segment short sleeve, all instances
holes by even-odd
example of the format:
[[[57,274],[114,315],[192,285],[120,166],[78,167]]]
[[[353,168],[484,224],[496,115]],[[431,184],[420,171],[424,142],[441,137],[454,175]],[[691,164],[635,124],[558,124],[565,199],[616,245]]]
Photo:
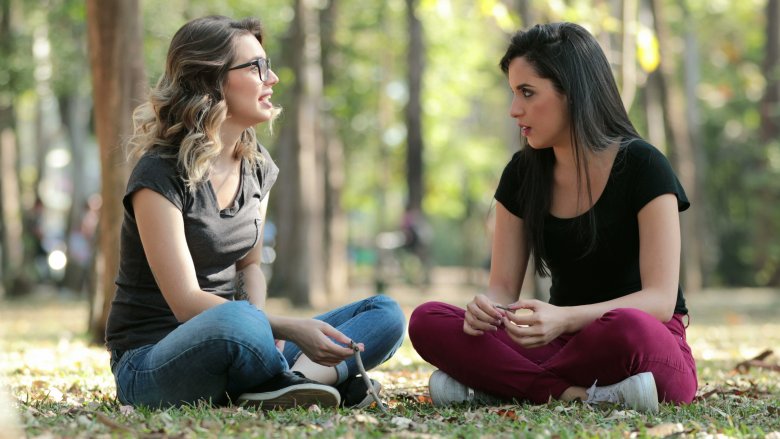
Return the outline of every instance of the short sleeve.
[[[635,172],[634,196],[632,198],[632,208],[636,214],[648,203],[660,195],[671,193],[677,197],[678,205],[678,211],[682,212],[690,207],[690,203],[680,182],[667,158],[661,152],[651,145],[642,144],[642,151],[634,156],[638,163]]]
[[[258,148],[264,160],[258,165],[257,172],[258,181],[260,182],[260,199],[262,200],[268,193],[278,178],[279,170],[278,166],[274,162],[266,148],[262,145],[258,143]]]
[[[128,212],[133,214],[132,200],[132,194],[141,189],[148,188],[158,193],[175,205],[177,209],[183,210],[187,189],[177,169],[176,160],[162,157],[154,152],[143,156],[138,162],[131,173],[123,199],[123,205]]]
[[[521,172],[522,154],[519,150],[512,157],[510,161],[504,169],[494,196],[495,199],[499,202],[511,213],[516,216],[521,217],[522,208],[519,198],[519,191],[521,184]]]

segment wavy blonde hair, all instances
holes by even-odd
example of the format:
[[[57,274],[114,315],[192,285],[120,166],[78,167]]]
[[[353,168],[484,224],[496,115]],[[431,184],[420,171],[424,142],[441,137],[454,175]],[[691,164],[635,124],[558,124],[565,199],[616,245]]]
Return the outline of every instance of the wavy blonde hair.
[[[177,31],[172,40],[168,51],[165,71],[154,88],[150,92],[148,101],[136,108],[133,114],[134,133],[129,142],[131,158],[138,158],[151,151],[158,152],[165,157],[176,157],[179,165],[184,170],[184,180],[189,190],[194,191],[197,185],[208,178],[208,172],[213,161],[220,153],[223,147],[219,137],[219,128],[227,117],[227,106],[224,99],[224,87],[229,69],[235,60],[235,40],[242,35],[250,34],[263,44],[263,31],[260,21],[254,18],[248,18],[236,21],[224,16],[209,16],[192,20]],[[257,146],[256,133],[251,126],[241,134],[236,154],[255,166],[264,160]],[[272,119],[279,115],[280,109],[276,108]]]

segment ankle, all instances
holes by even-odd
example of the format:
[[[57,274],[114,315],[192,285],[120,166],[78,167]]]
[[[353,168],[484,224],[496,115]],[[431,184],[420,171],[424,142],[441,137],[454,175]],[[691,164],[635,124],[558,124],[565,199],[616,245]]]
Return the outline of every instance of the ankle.
[[[586,401],[588,398],[588,394],[585,388],[576,386],[571,386],[564,391],[557,399],[568,402],[575,401]]]

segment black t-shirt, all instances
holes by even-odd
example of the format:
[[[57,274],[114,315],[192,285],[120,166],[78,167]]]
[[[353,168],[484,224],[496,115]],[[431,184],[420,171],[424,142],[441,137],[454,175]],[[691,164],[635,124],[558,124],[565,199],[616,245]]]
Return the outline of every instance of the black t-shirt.
[[[193,193],[186,186],[175,158],[162,157],[157,153],[151,152],[142,157],[132,171],[123,200],[124,216],[120,238],[120,261],[116,284],[117,288],[107,323],[106,342],[109,349],[126,350],[158,342],[179,325],[156,283],[151,271],[142,246],[130,196],[139,189],[148,188],[164,196],[182,212],[186,239],[194,264],[199,285],[203,290],[228,299],[234,298],[235,263],[246,255],[261,239],[261,221],[259,210],[261,201],[268,193],[278,174],[278,169],[266,150],[260,146],[264,159],[254,170],[244,159],[237,195],[232,205],[220,211],[214,190],[208,180],[199,184]]]
[[[560,306],[571,306],[603,302],[638,291],[642,288],[639,263],[639,244],[638,213],[645,205],[658,196],[670,193],[678,198],[678,209],[681,213],[691,205],[667,158],[652,145],[637,139],[622,147],[617,154],[605,189],[594,205],[597,231],[596,248],[587,253],[590,238],[581,236],[580,223],[585,217],[562,219],[548,214],[545,220],[544,239],[547,263],[551,274],[550,303]],[[495,197],[512,214],[521,217],[523,202],[519,189],[526,162],[526,156],[522,150],[513,156],[503,172]],[[682,290],[679,286],[674,313],[688,314]]]

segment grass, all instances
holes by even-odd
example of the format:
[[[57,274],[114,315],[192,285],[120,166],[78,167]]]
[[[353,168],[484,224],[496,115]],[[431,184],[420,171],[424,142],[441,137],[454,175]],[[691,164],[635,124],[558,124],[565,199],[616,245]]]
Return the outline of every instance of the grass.
[[[720,314],[709,308],[710,322],[705,319],[689,327],[689,340],[697,359],[700,386],[696,403],[681,407],[663,404],[659,413],[650,416],[615,406],[596,406],[554,402],[538,406],[524,404],[495,407],[433,407],[426,393],[427,378],[433,369],[420,359],[407,342],[393,359],[370,374],[384,384],[383,398],[390,404],[389,416],[374,408],[363,410],[303,409],[267,412],[237,407],[214,408],[204,404],[175,409],[151,410],[122,406],[116,401],[113,380],[108,365],[108,354],[100,347],[90,346],[81,332],[87,315],[85,302],[50,298],[46,300],[0,303],[0,333],[7,335],[0,344],[0,373],[5,375],[24,434],[29,437],[334,437],[587,437],[765,437],[780,438],[780,372],[756,366],[742,374],[734,371],[736,364],[754,357],[765,349],[780,350],[780,322],[762,305],[742,313],[731,310]],[[763,360],[768,364],[778,364],[776,355]],[[11,431],[3,428],[0,437]],[[712,300],[701,299],[703,305]]]

